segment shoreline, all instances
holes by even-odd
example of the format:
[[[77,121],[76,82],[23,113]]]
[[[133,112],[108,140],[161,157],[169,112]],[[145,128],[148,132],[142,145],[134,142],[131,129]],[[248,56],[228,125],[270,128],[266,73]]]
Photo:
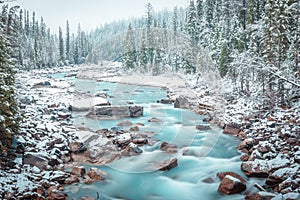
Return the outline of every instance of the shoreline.
[[[294,181],[298,180],[297,168],[299,171],[300,153],[299,148],[297,150],[297,145],[299,146],[299,141],[295,140],[300,130],[296,128],[300,125],[299,112],[295,111],[292,117],[286,116],[282,118],[271,113],[265,116],[267,120],[263,120],[259,117],[255,118],[253,110],[249,115],[253,115],[249,117],[242,115],[243,118],[240,122],[239,127],[233,127],[237,137],[242,141],[238,148],[239,150],[243,152],[241,159],[243,161],[244,169],[250,169],[253,171],[243,172],[249,177],[263,177],[268,176],[274,179],[268,181],[273,184],[275,183],[281,187],[282,194],[291,197],[297,197],[289,199],[297,199],[298,197],[293,191],[300,192],[300,184]],[[74,125],[68,111],[68,102],[66,98],[71,102],[73,98],[74,93],[69,91],[69,86],[62,81],[47,78],[47,76],[42,76],[36,81],[28,81],[29,85],[23,85],[23,89],[22,95],[25,96],[22,105],[25,109],[29,108],[29,112],[32,119],[28,118],[25,121],[26,128],[23,125],[23,134],[25,134],[23,139],[18,139],[19,142],[24,142],[29,139],[35,141],[46,147],[38,147],[42,150],[50,145],[58,146],[58,148],[62,148],[61,145],[65,145],[68,151],[80,151],[80,144],[76,138],[77,133],[79,130],[83,134],[91,134],[93,137],[97,134],[86,128],[80,129],[72,126]],[[26,161],[28,164],[32,164],[31,158],[39,159],[49,159],[53,164],[60,163],[57,167],[49,167],[48,164],[36,163],[33,165],[38,165],[42,164],[40,172],[54,174],[53,181],[61,181],[61,179],[67,179],[69,183],[78,182],[77,178],[72,176],[72,173],[64,171],[64,165],[59,165],[62,163],[70,164],[69,162],[73,159],[82,159],[82,157],[73,158],[69,155],[60,156],[49,154],[50,152],[43,155],[34,154],[36,146],[30,143],[35,148],[30,148],[25,151]],[[259,135],[254,133],[263,129],[269,130],[270,126],[272,127],[271,131],[278,126],[288,125],[292,124],[295,128],[290,130],[295,136],[283,134],[282,138],[286,140],[290,138],[289,143],[295,149],[286,149],[279,155],[284,155],[279,157],[276,148],[272,151],[272,144],[261,141],[268,141],[273,134],[269,134],[268,136],[262,137],[263,130]],[[190,102],[195,103],[195,98],[198,98],[197,94],[197,89],[193,90],[190,85],[185,82],[183,87],[178,81],[177,84],[168,84],[174,87],[172,88],[164,87],[170,94],[169,99],[176,101],[176,98],[189,94],[192,90],[193,95]],[[40,143],[41,138],[35,138],[36,136],[30,132],[32,127],[47,135],[53,135],[48,143]],[[235,112],[239,117],[241,112],[239,108],[243,103],[238,102],[235,104],[230,104],[224,109],[226,110],[229,106],[232,112],[224,113],[224,117],[230,114],[234,115]],[[291,158],[294,162],[284,162],[285,164],[281,166],[276,165],[274,169],[272,167],[273,159],[277,159],[276,162],[285,161],[288,157],[284,157],[288,152],[294,152]],[[42,80],[50,81],[54,85],[58,85],[54,88],[49,88],[47,85],[40,88],[34,88],[33,85]],[[81,67],[74,68],[70,67],[66,69],[62,68],[55,69],[53,73],[58,73],[63,71],[67,73],[73,72],[80,69]],[[211,93],[203,96],[205,102],[209,102],[214,98]],[[112,153],[110,158],[107,161],[103,160],[104,164],[118,158],[117,154]],[[36,72],[27,72],[29,73],[19,74],[25,80]],[[267,193],[268,196],[281,197],[280,193],[273,193],[277,191],[272,191],[272,193]],[[64,99],[62,99],[60,94],[53,95],[50,91],[57,90],[64,95]],[[284,170],[291,174],[282,173],[280,178],[277,171]],[[36,192],[32,192],[25,195],[33,197],[38,194]],[[262,166],[266,167],[267,171],[257,167],[256,163],[258,163]],[[61,185],[58,185],[54,188],[61,194]],[[49,73],[49,70],[36,70],[43,74]],[[249,198],[254,195],[258,195],[262,196],[267,194],[260,194],[258,190],[258,193],[250,194]],[[39,170],[33,167],[28,169],[33,173]],[[219,122],[210,117],[211,123],[217,124]],[[136,85],[137,79],[132,79],[132,76],[127,76],[136,82],[130,84]],[[6,171],[3,175],[0,170],[0,180],[2,175],[7,176]],[[45,115],[48,117],[44,119],[39,117]],[[64,141],[71,139],[72,146],[69,142]],[[23,171],[21,164],[18,170]],[[203,109],[209,114],[213,112]],[[290,191],[288,187],[296,187]],[[31,109],[38,110],[35,114]],[[274,125],[279,120],[284,121]],[[293,180],[289,180],[290,176],[295,178]],[[167,80],[169,81],[163,80],[167,83],[174,79]],[[98,137],[99,142],[104,138]],[[129,78],[128,81],[124,81],[126,85],[130,80]],[[63,135],[63,137],[59,137],[58,133]],[[193,108],[189,107],[188,108],[196,112]],[[164,79],[160,75],[159,80]],[[43,104],[35,104],[39,101]],[[227,121],[235,121],[234,119],[230,119]],[[228,125],[224,123],[224,129]],[[265,190],[269,190],[271,188],[264,188]],[[182,77],[180,81],[185,81]],[[269,157],[264,157],[264,155],[269,155]],[[294,168],[290,166],[292,165],[296,166]],[[287,180],[291,181],[288,183],[285,181]],[[28,179],[29,186],[31,183]],[[153,85],[145,85],[154,87]],[[176,91],[181,93],[178,95]],[[50,101],[46,101],[48,97]],[[293,169],[290,173],[289,170]],[[49,113],[50,111],[50,115],[48,119]],[[144,76],[140,75],[135,75],[138,76]],[[187,90],[185,89],[191,87]],[[289,119],[284,119],[286,117]],[[275,134],[280,134],[279,132]],[[127,80],[122,78],[120,79]]]

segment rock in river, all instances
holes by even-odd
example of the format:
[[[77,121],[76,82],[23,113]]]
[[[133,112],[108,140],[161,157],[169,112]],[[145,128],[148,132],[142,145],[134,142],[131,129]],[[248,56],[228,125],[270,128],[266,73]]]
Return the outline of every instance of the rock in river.
[[[237,194],[245,190],[246,188],[246,187],[245,183],[241,182],[241,180],[230,175],[226,175],[223,179],[219,186],[218,191],[224,194]]]

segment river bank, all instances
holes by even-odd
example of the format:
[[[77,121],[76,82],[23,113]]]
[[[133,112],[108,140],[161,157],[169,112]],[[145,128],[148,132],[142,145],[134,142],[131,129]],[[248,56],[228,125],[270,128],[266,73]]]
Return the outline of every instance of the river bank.
[[[30,72],[22,72],[17,75],[20,107],[24,115],[24,120],[21,124],[21,132],[16,141],[16,152],[18,156],[9,164],[10,168],[1,171],[0,176],[1,184],[1,192],[3,199],[43,199],[68,198],[63,191],[64,185],[81,182],[92,183],[103,179],[108,175],[94,168],[90,171],[69,164],[73,162],[90,162],[91,155],[84,155],[87,149],[91,150],[94,141],[98,143],[97,152],[106,152],[106,156],[100,160],[98,156],[103,157],[94,151],[93,158],[100,164],[107,164],[125,154],[130,155],[137,155],[141,153],[138,145],[121,151],[111,141],[106,139],[108,135],[114,138],[114,134],[127,134],[125,129],[96,132],[80,122],[74,122],[71,109],[74,105],[74,99],[89,96],[89,91],[76,93],[77,86],[74,81],[75,77],[92,79],[100,82],[108,81],[119,83],[126,83],[136,85],[148,85],[166,88],[171,102],[177,102],[178,107],[195,109],[198,113],[208,114],[207,120],[212,124],[217,123],[225,128],[225,132],[233,134],[244,140],[238,148],[245,154],[240,158],[244,161],[241,168],[250,177],[259,177],[268,178],[265,190],[273,193],[249,194],[249,199],[256,199],[257,195],[289,199],[297,199],[299,195],[299,141],[299,110],[293,109],[287,112],[283,111],[276,111],[267,115],[263,112],[259,113],[253,113],[254,107],[260,105],[246,99],[235,100],[231,98],[223,109],[222,118],[227,120],[220,120],[213,115],[214,109],[221,106],[215,100],[220,97],[215,98],[212,91],[202,82],[196,84],[192,79],[186,81],[183,77],[167,76],[160,76],[122,75],[122,69],[117,65],[113,67],[109,66],[98,67],[88,66],[81,68],[71,68],[44,70],[38,70]],[[64,80],[48,76],[54,73],[69,77]],[[137,145],[151,139],[143,136],[135,141]],[[136,130],[143,124],[137,123],[129,125]],[[165,151],[175,151],[171,144]],[[92,78],[85,73],[91,70]],[[135,88],[133,93],[137,93],[139,89]],[[272,182],[272,188],[267,186]]]
[[[247,195],[247,199],[265,198],[292,199],[298,199],[300,191],[299,159],[300,153],[299,144],[300,146],[300,105],[299,101],[294,103],[292,107],[284,109],[278,108],[268,110],[264,108],[263,100],[258,96],[243,96],[236,94],[226,86],[219,86],[225,91],[213,90],[205,80],[195,76],[193,77],[175,75],[161,76],[123,75],[119,74],[109,75],[97,74],[95,69],[92,78],[88,72],[78,76],[89,77],[99,81],[111,81],[120,83],[163,86],[168,89],[169,98],[172,102],[183,103],[178,107],[193,109],[195,112],[207,115],[210,123],[217,124],[224,129],[224,133],[235,135],[243,142],[237,147],[243,154],[241,157],[242,163],[241,168],[246,176],[251,177],[264,178],[265,182],[262,187],[258,187],[257,191]],[[220,84],[225,84],[220,80],[213,80]]]

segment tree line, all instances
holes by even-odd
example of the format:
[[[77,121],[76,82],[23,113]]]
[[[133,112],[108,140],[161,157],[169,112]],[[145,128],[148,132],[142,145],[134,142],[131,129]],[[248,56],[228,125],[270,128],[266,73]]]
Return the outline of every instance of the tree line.
[[[178,17],[178,8],[173,9],[173,13],[166,12],[161,16],[153,12],[152,4],[147,4],[145,17],[139,21],[138,26],[134,23],[129,23],[123,49],[124,55],[122,59],[126,69],[150,69],[153,74],[163,72],[166,68],[170,68],[174,71],[182,70],[186,73],[201,73],[207,67],[212,69],[217,68],[221,77],[230,80],[238,92],[249,96],[254,92],[259,92],[266,97],[265,101],[268,106],[283,106],[299,98],[300,72],[299,55],[299,41],[300,29],[299,12],[300,4],[299,0],[195,0],[191,0],[188,7],[185,11],[184,19]],[[202,59],[206,56],[210,56],[212,61],[207,62]]]

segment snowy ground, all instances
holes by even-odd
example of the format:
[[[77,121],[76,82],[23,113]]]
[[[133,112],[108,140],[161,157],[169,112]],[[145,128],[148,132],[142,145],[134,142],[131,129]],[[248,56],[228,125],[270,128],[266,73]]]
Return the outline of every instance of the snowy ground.
[[[300,117],[299,104],[289,110],[278,109],[268,113],[262,111],[260,103],[254,98],[225,98],[225,93],[230,94],[230,86],[225,86],[218,78],[208,81],[208,76],[189,76],[172,74],[156,76],[136,74],[138,75],[125,74],[119,64],[104,62],[102,66],[82,66],[78,68],[70,67],[62,69],[40,70],[19,73],[16,78],[21,110],[25,119],[21,124],[21,133],[17,140],[17,152],[19,156],[11,164],[12,168],[2,169],[0,173],[0,198],[5,199],[16,199],[24,197],[33,199],[37,197],[46,196],[52,192],[61,190],[65,180],[70,179],[71,173],[64,171],[64,163],[68,163],[72,159],[70,153],[72,149],[82,137],[77,134],[69,109],[73,102],[73,86],[70,82],[51,79],[46,76],[50,73],[60,72],[77,73],[77,78],[84,78],[102,81],[109,81],[132,84],[164,87],[169,90],[169,97],[173,100],[182,95],[188,98],[191,104],[191,108],[200,113],[205,113],[215,117],[211,119],[211,123],[218,123],[222,126],[228,124],[239,124],[239,136],[243,141],[238,148],[245,154],[240,158],[244,161],[242,168],[246,175],[266,178],[265,190],[276,194],[270,194],[266,192],[261,192],[254,195],[266,196],[270,195],[276,199],[299,199],[300,185],[299,165],[300,161],[299,137],[300,133]],[[80,133],[95,135],[95,133],[83,129]]]

